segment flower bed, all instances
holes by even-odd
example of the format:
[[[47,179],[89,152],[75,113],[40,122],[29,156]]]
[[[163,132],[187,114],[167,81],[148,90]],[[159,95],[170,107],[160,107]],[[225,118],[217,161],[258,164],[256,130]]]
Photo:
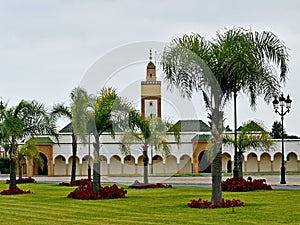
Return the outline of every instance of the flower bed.
[[[120,188],[116,185],[101,187],[99,193],[94,193],[93,190],[92,185],[92,181],[90,181],[86,184],[82,184],[72,192],[69,193],[67,197],[70,198],[74,198],[84,200],[88,200],[105,199],[124,198],[127,193],[127,192],[124,188]]]
[[[223,181],[222,182],[222,191],[240,192],[244,192],[256,190],[272,190],[272,188],[271,186],[266,184],[266,180],[264,179],[254,179],[253,181],[251,177],[246,178],[248,179],[247,180],[240,178],[232,177],[234,178],[229,178]]]
[[[30,190],[26,191],[20,189],[16,186],[12,186],[12,187],[9,188],[11,189],[1,191],[0,194],[5,195],[9,195],[24,194],[28,194],[32,192]]]
[[[75,186],[86,185],[93,180],[89,179],[81,179],[79,180],[75,180],[70,183],[66,182],[62,182],[58,184],[61,186]]]
[[[172,187],[172,185],[159,183],[154,184],[148,183],[141,183],[137,181],[135,181],[134,184],[133,184],[128,187],[133,188],[139,189],[154,188],[168,188]]]
[[[243,203],[242,201],[233,199],[234,200],[226,200],[226,202],[223,198],[221,202],[215,202],[213,205],[212,202],[204,200],[204,201],[200,198],[197,200],[191,200],[190,203],[187,204],[188,207],[193,208],[224,208],[235,207],[239,207],[244,205],[244,201]]]
[[[35,179],[31,177],[29,177],[25,178],[17,179],[16,182],[17,184],[26,183],[36,183]],[[9,184],[10,182],[10,180],[6,180],[6,184]]]

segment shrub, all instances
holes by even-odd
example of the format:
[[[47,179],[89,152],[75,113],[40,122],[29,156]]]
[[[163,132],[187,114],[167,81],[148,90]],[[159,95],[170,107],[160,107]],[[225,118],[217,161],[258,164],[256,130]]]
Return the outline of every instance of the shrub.
[[[204,201],[200,198],[197,200],[191,200],[190,203],[187,204],[187,207],[194,208],[222,208],[237,207],[242,206],[245,204],[242,201],[233,199],[234,200],[226,200],[225,202],[223,198],[221,202],[215,202],[213,205],[212,202],[204,200]]]
[[[32,192],[30,190],[26,191],[20,189],[16,186],[11,186],[13,187],[9,187],[11,188],[7,190],[2,190],[4,191],[0,192],[0,194],[4,195],[8,195],[23,194],[27,194]]]
[[[67,197],[70,198],[74,198],[84,200],[106,199],[120,198],[124,198],[127,192],[124,188],[120,188],[116,185],[101,187],[99,193],[94,193],[93,190],[92,185],[92,181],[90,180],[85,184],[83,183],[77,188],[72,192],[69,193]]]
[[[133,184],[128,187],[133,188],[139,189],[154,188],[167,188],[172,187],[172,185],[159,183],[154,184],[148,183],[141,183],[136,180],[134,183],[135,184]]]
[[[25,178],[17,179],[16,182],[17,184],[26,183],[36,183],[35,179],[31,177],[29,177]],[[10,182],[10,180],[6,180],[6,184],[9,184]]]
[[[70,183],[66,182],[62,182],[58,184],[61,186],[75,186],[86,185],[93,180],[89,179],[81,179],[79,180],[75,180]]]
[[[253,181],[251,177],[246,178],[248,179],[246,181],[244,178],[240,178],[234,177],[233,178],[229,178],[223,181],[222,182],[222,191],[240,192],[244,192],[256,190],[272,190],[272,188],[271,186],[266,184],[266,180],[264,179],[254,179]]]

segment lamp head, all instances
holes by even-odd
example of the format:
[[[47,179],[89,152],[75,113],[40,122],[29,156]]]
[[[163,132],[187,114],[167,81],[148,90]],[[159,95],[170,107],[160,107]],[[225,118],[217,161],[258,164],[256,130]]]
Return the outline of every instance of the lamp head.
[[[274,96],[274,99],[272,103],[273,103],[273,106],[275,110],[277,110],[279,106],[279,101],[277,100],[277,96]]]

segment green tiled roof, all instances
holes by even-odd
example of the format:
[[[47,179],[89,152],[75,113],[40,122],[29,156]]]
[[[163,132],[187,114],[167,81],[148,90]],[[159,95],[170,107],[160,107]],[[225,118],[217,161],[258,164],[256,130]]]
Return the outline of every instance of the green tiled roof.
[[[31,141],[35,143],[55,143],[48,137],[34,137],[29,140],[30,141]]]
[[[211,136],[211,135],[202,134],[200,135],[201,134],[197,135],[191,139],[193,140],[191,141],[206,141],[210,140]]]
[[[72,131],[72,123],[70,123],[67,125],[58,132],[60,133],[72,133],[73,129]]]
[[[179,126],[181,132],[208,132],[210,131],[210,127],[205,123],[201,120],[180,120],[173,126]]]

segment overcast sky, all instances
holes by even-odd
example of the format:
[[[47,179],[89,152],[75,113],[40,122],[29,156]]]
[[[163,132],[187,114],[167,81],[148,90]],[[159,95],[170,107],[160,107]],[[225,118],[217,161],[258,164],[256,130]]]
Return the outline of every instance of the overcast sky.
[[[221,31],[226,28],[239,27],[250,28],[256,31],[272,31],[283,41],[289,49],[290,59],[287,84],[283,88],[283,92],[290,95],[293,101],[291,111],[285,118],[285,124],[288,134],[300,135],[299,123],[300,108],[299,104],[300,90],[300,47],[299,43],[300,37],[300,1],[290,0],[283,1],[275,0],[254,0],[250,1],[232,0],[214,0],[206,1],[196,0],[144,1],[138,0],[134,1],[68,0],[26,0],[0,0],[0,72],[1,76],[0,87],[0,97],[11,105],[15,105],[22,99],[30,100],[35,99],[44,103],[49,107],[56,103],[64,102],[68,104],[71,90],[80,83],[87,72],[97,60],[115,49],[132,43],[147,41],[170,42],[174,37],[178,37],[184,34],[198,33],[209,39],[215,38],[216,31]],[[258,99],[256,112],[251,111],[247,98],[240,97],[238,103],[238,119],[239,123],[252,119],[263,122],[269,130],[273,122],[280,119],[274,112],[271,106]],[[232,108],[230,103],[226,110],[226,123],[233,127]],[[144,79],[145,73],[143,65],[141,72],[135,70],[140,79]],[[197,114],[202,120],[207,121],[206,114],[203,110]],[[167,112],[162,113],[167,117],[173,117]],[[118,80],[127,79],[122,75]],[[147,51],[144,58],[148,57]]]

